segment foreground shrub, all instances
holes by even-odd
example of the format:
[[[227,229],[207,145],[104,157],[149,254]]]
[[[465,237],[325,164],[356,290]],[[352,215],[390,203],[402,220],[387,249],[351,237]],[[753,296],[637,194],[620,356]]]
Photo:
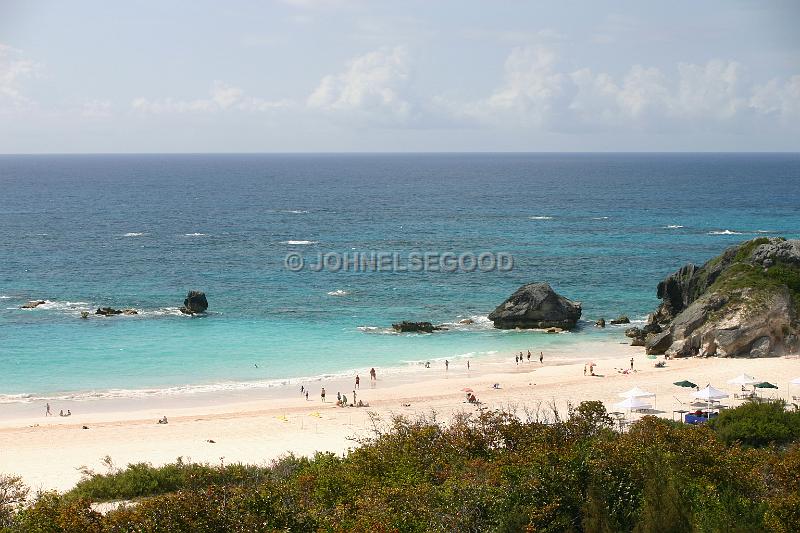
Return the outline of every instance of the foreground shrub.
[[[773,444],[781,445],[791,442],[800,438],[800,412],[787,412],[785,401],[779,400],[762,403],[748,402],[734,409],[722,411],[719,417],[711,421],[711,426],[717,433],[720,439],[727,444],[739,442],[745,445],[757,447]]]
[[[91,475],[65,496],[46,493],[22,510],[9,510],[6,531],[154,532],[291,531],[412,532],[639,532],[796,531],[800,513],[800,443],[783,449],[743,447],[733,440],[727,445],[713,428],[682,425],[646,416],[623,434],[613,432],[603,405],[593,402],[576,407],[567,420],[521,419],[507,412],[486,412],[476,416],[459,416],[445,427],[432,417],[416,419],[396,418],[345,457],[322,452],[309,459],[290,456],[268,467],[194,465],[181,461],[157,468],[142,463]],[[93,511],[87,498],[141,498],[102,516]]]

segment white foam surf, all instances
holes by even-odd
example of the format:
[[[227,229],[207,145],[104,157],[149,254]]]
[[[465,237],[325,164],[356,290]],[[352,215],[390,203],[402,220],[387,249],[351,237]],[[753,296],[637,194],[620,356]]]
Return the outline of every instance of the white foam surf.
[[[184,236],[191,237],[196,237],[205,236],[208,234],[196,232],[194,233],[190,233],[184,234]]]
[[[684,228],[684,226],[682,225],[672,224],[674,225],[668,225],[663,228],[665,229],[677,229]]]
[[[716,231],[709,231],[708,234],[711,235],[742,235],[743,233],[742,232],[727,230],[729,229],[724,229],[726,230]]]
[[[529,216],[531,217],[527,217],[531,220],[551,220],[554,218],[551,216]]]
[[[282,244],[293,245],[309,245],[318,244],[318,241],[302,240],[289,240],[285,241],[282,241]]]
[[[349,295],[349,292],[345,290],[339,289],[333,291],[327,292],[327,295],[340,297]]]
[[[131,232],[123,234],[123,237],[139,237],[145,235],[145,233],[139,232]]]

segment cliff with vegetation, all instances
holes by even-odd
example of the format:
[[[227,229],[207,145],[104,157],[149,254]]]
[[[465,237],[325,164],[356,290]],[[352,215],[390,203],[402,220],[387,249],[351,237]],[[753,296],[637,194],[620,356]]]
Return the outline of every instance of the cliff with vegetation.
[[[689,263],[658,284],[657,295],[663,302],[649,320],[645,344],[648,354],[664,354],[674,357],[697,355],[712,356],[749,356],[758,357],[790,353],[798,351],[800,326],[798,319],[800,308],[800,240],[788,240],[780,238],[758,238],[733,246],[700,267]]]

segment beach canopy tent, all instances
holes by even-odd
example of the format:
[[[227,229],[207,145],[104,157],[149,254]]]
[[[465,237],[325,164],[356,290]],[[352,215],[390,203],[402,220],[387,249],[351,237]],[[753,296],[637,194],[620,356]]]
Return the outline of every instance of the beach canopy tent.
[[[627,391],[620,393],[619,396],[624,398],[641,397],[654,397],[655,394],[642,389],[638,387],[635,387]]]
[[[614,404],[614,407],[622,409],[647,409],[651,408],[651,404],[646,400],[639,397],[630,397],[619,403]]]
[[[758,380],[752,376],[747,374],[742,374],[726,382],[729,384],[738,385],[753,385],[759,382]]]
[[[712,386],[708,385],[707,387],[693,393],[691,397],[707,401],[713,400],[717,400],[729,397],[729,394],[721,390],[717,389]]]
[[[676,382],[673,384],[682,387],[694,388],[698,386],[696,384],[692,382],[687,380],[683,380],[683,381]]]

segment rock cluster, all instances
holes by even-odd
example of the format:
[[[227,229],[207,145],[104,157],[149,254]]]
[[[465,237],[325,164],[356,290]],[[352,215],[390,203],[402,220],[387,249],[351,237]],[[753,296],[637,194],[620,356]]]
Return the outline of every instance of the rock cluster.
[[[531,283],[522,286],[492,312],[488,317],[497,329],[508,329],[521,328],[525,329],[536,328],[545,329],[550,328],[573,329],[581,315],[581,304],[570,300],[558,294],[546,283]]]

